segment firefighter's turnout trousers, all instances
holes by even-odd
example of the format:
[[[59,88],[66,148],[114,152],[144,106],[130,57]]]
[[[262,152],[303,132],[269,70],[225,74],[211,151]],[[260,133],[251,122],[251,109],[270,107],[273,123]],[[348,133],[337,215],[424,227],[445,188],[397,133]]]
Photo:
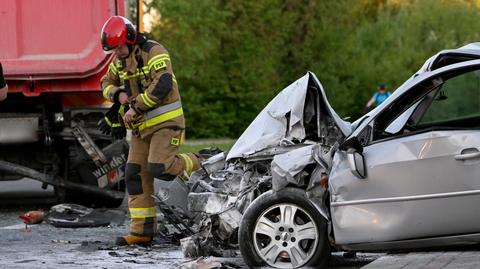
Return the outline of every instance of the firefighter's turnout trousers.
[[[153,235],[156,231],[156,210],[154,200],[152,196],[154,193],[154,178],[162,180],[172,180],[177,176],[189,175],[194,171],[200,168],[199,160],[196,155],[192,153],[180,154],[177,152],[183,131],[166,128],[163,128],[146,137],[132,136],[128,160],[126,167],[126,185],[129,196],[128,201],[128,205],[131,217],[130,233],[134,235]]]

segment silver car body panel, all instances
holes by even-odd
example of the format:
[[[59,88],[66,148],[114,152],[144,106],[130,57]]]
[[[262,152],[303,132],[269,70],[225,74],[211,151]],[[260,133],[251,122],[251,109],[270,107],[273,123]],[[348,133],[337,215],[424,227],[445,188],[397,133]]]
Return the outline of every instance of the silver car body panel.
[[[385,242],[370,242],[361,244],[342,245],[342,249],[350,251],[377,251],[394,250],[417,249],[426,248],[434,246],[438,247],[447,246],[455,246],[476,245],[480,243],[480,232],[475,234],[467,234],[463,235],[447,236],[431,238],[425,238],[410,240],[404,240]]]
[[[367,170],[367,177],[361,180],[351,174],[345,152],[336,152],[330,177],[331,211],[336,244],[345,244],[390,241],[432,236],[474,233],[480,232],[480,214],[465,214],[465,209],[480,202],[480,154],[476,158],[474,153],[466,153],[467,149],[478,149],[480,145],[480,130],[468,131],[432,131],[383,141],[364,147],[364,154]],[[458,156],[469,154],[472,158],[463,160]]]
[[[227,161],[233,158],[245,158],[255,153],[268,148],[285,145],[293,144],[292,140],[302,141],[305,137],[305,130],[303,121],[306,97],[308,88],[313,82],[318,90],[321,100],[321,105],[324,105],[326,109],[335,122],[337,126],[344,136],[348,136],[351,132],[351,128],[350,123],[342,120],[333,109],[328,102],[322,85],[313,73],[309,72],[308,73],[285,88],[273,99],[266,106],[252,122],[236,142],[227,155]],[[289,120],[286,118],[289,114]],[[321,117],[328,115],[319,115]]]

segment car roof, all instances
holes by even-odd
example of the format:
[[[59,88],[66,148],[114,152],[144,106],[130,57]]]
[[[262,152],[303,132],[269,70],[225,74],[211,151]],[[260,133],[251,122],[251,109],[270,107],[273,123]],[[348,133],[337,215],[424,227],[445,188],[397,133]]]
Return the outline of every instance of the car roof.
[[[445,66],[461,62],[480,59],[480,42],[475,42],[456,49],[451,49],[443,50],[428,59],[416,74],[417,75],[424,72],[432,71]]]

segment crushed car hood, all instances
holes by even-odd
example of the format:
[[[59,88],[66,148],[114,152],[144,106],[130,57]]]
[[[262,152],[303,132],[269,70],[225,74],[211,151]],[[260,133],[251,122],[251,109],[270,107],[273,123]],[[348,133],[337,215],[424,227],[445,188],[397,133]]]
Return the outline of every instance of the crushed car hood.
[[[328,102],[323,88],[316,76],[311,72],[306,72],[308,73],[282,90],[259,114],[239,138],[227,155],[227,161],[233,158],[243,158],[268,148],[283,145],[294,144],[296,140],[302,142],[306,136],[304,117],[310,115],[315,112],[308,111],[313,109],[306,105],[307,96],[309,87],[317,91],[318,102],[314,102],[320,105],[320,109],[314,111],[320,111],[319,120],[323,117],[327,117],[333,120],[336,126],[346,138],[351,132],[351,124],[341,119],[333,109]],[[318,127],[319,137],[322,131],[319,125]]]

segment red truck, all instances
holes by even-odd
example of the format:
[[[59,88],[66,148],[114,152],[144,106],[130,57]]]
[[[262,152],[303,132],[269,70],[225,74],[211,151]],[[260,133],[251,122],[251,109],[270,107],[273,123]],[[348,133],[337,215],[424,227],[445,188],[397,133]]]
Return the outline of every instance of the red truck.
[[[128,145],[124,140],[113,142],[110,137],[102,134],[97,129],[97,122],[110,104],[105,102],[100,90],[99,81],[107,70],[112,57],[103,52],[100,43],[100,34],[103,23],[112,15],[124,15],[126,6],[123,0],[71,0],[67,1],[49,0],[3,0],[0,6],[0,20],[2,27],[0,34],[0,61],[3,65],[6,79],[9,87],[8,98],[0,104],[0,181],[15,180],[25,177],[29,177],[43,182],[44,186],[51,185],[55,186],[55,192],[60,201],[73,201],[98,205],[117,205],[123,198],[123,168],[128,151]]]

